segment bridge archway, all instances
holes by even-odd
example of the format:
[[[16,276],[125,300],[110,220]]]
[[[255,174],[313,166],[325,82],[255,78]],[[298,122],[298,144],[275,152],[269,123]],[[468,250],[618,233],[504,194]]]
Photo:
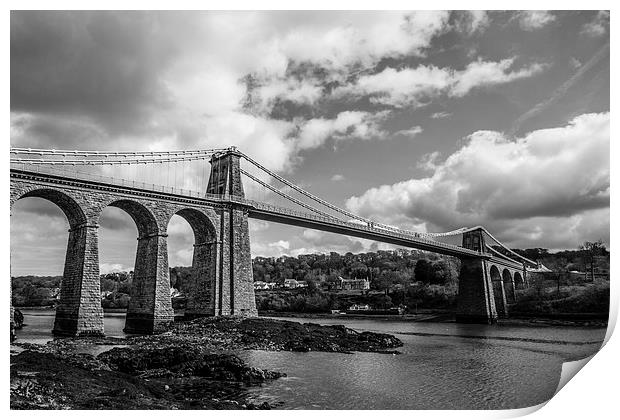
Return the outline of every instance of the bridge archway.
[[[502,271],[502,277],[506,299],[507,303],[514,303],[516,299],[515,295],[515,291],[513,279],[510,272],[507,268]]]
[[[523,278],[520,272],[519,273],[518,271],[514,273],[515,288],[517,289],[521,289],[525,288],[525,286]]]
[[[128,305],[124,331],[128,333],[145,333],[149,334],[166,330],[172,322],[174,317],[171,304],[166,234],[165,227],[161,227],[155,214],[148,204],[136,200],[123,199],[110,202],[104,208],[108,206],[118,208],[126,212],[134,221],[138,232],[137,245],[133,276],[130,287],[130,296]]]
[[[192,230],[194,239],[192,257],[192,262],[188,278],[183,279],[181,286],[186,297],[185,318],[192,318],[215,315],[217,298],[218,258],[218,244],[216,227],[208,216],[204,212],[190,208],[184,208],[174,213],[173,217],[178,215],[187,222]]]
[[[82,204],[66,192],[50,188],[35,188],[18,195],[11,194],[11,210],[14,203],[24,198],[39,198],[47,200],[60,208],[66,217],[70,227],[66,250],[64,267],[54,325],[53,332],[58,335],[99,335],[103,333],[103,313],[101,308],[99,279],[97,226],[86,214]]]
[[[494,301],[498,317],[505,317],[507,313],[506,309],[502,277],[501,278],[500,272],[497,266],[493,265],[490,268],[490,276],[493,287],[493,291]]]
[[[53,189],[34,189],[23,194],[10,201],[12,210],[14,203],[21,199],[30,198],[41,198],[53,203],[61,209],[67,218],[71,229],[81,224],[85,224],[87,220],[84,211],[74,198],[63,192]]]

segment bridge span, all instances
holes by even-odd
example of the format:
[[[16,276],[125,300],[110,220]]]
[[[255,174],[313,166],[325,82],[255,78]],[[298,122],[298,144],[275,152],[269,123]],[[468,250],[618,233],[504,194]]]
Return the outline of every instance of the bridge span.
[[[361,218],[322,200],[270,171],[235,149],[231,148],[212,151],[161,152],[163,158],[152,152],[102,152],[48,151],[37,149],[12,149],[10,179],[11,207],[20,198],[37,197],[47,199],[60,207],[67,217],[70,227],[60,298],[53,332],[64,335],[104,334],[99,279],[98,225],[101,212],[108,206],[120,208],[132,217],[138,229],[138,244],[125,331],[135,333],[157,333],[168,329],[174,317],[170,298],[167,247],[167,228],[170,218],[176,214],[186,219],[192,228],[195,240],[191,282],[186,313],[188,317],[223,315],[252,316],[257,315],[254,297],[248,218],[257,219],[340,234],[453,256],[461,259],[457,319],[463,322],[493,322],[499,317],[508,315],[508,304],[515,300],[515,289],[527,286],[527,267],[535,264],[505,247],[481,226],[442,234],[432,234],[408,231]],[[206,159],[212,163],[205,192],[59,169],[65,165],[128,165],[148,162],[157,165],[180,161]],[[242,175],[295,205],[297,209],[246,198]],[[263,181],[241,167],[242,158],[307,197],[315,206],[299,200]],[[462,234],[461,245],[440,242],[440,237]],[[39,154],[41,158],[32,158],[31,154]],[[327,209],[318,209],[316,202]]]

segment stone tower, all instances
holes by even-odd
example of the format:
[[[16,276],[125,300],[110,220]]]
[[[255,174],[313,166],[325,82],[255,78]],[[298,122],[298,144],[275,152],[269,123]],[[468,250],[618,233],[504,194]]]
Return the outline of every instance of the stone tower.
[[[241,154],[234,147],[226,151],[212,156],[211,161],[211,171],[206,193],[211,194],[223,195],[233,200],[225,204],[221,210],[220,226],[219,226],[221,246],[219,264],[219,277],[214,295],[216,296],[215,315],[257,316],[257,311],[255,302],[248,221],[248,210],[244,206],[234,202],[234,197],[244,199],[244,189],[241,181],[240,164]]]

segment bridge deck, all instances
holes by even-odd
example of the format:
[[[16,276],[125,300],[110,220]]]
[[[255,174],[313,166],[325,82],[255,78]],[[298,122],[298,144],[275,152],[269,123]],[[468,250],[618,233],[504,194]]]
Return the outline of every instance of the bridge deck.
[[[458,257],[470,257],[493,259],[505,262],[492,255],[468,249],[458,246],[439,242],[397,229],[391,230],[342,220],[337,218],[293,210],[235,196],[217,195],[175,190],[169,187],[140,183],[95,175],[90,179],[81,179],[67,171],[60,171],[48,168],[44,171],[36,171],[23,169],[11,168],[10,173],[11,178],[31,178],[47,184],[58,184],[65,185],[69,183],[81,188],[106,189],[114,190],[121,193],[140,196],[149,196],[155,199],[161,199],[179,202],[191,202],[197,204],[212,205],[216,204],[244,206],[248,209],[249,217],[257,219],[313,229],[366,239]]]

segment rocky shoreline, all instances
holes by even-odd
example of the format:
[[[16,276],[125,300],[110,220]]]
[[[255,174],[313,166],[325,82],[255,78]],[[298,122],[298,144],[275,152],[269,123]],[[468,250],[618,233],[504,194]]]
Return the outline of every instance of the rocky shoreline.
[[[322,326],[317,324],[259,318],[202,318],[191,321],[176,323],[171,331],[160,335],[119,338],[108,337],[60,338],[43,345],[22,343],[14,345],[20,349],[11,354],[11,409],[268,409],[273,407],[266,403],[259,405],[252,403],[246,392],[247,387],[286,376],[286,372],[274,372],[250,366],[233,353],[238,350],[351,352],[356,351],[398,353],[395,348],[402,346],[402,342],[392,335],[357,331],[341,326]],[[96,355],[79,353],[85,344],[100,346],[105,350]]]

